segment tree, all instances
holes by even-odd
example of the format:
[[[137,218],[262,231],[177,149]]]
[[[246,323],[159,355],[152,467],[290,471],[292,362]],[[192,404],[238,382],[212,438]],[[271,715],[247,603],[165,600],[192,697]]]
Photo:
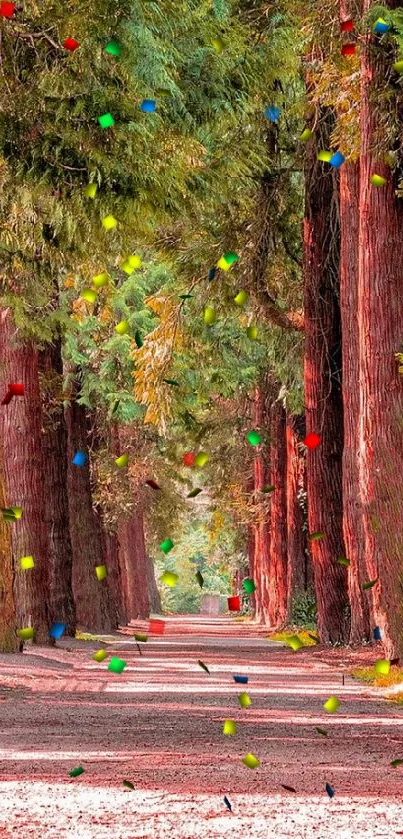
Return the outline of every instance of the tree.
[[[303,415],[295,415],[287,413],[286,424],[286,508],[287,536],[286,540],[287,548],[287,582],[288,586],[287,609],[287,615],[291,619],[293,602],[296,596],[308,589],[312,581],[312,571],[309,567],[303,505],[306,489],[306,479],[305,458],[302,449],[302,442],[305,438],[305,421]]]
[[[0,652],[17,652],[19,648],[19,641],[16,632],[16,608],[13,588],[14,576],[10,524],[5,522],[2,514],[0,518]],[[2,446],[0,443],[0,509],[6,508],[6,496],[4,483],[3,454]]]

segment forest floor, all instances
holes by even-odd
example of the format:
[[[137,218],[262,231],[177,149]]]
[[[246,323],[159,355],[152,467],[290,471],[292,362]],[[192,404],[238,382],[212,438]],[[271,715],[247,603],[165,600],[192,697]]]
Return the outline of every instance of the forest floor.
[[[98,665],[91,657],[102,644],[62,638],[54,649],[31,648],[22,655],[0,656],[0,796],[0,837],[30,839],[218,839],[232,835],[245,839],[353,839],[403,836],[403,806],[401,796],[403,767],[391,768],[390,761],[403,756],[403,708],[382,699],[373,689],[343,676],[349,657],[341,651],[328,655],[323,650],[307,648],[295,653],[267,639],[267,629],[236,623],[229,618],[167,617],[165,635],[150,638],[139,650],[126,630],[111,637],[107,651],[125,660],[128,666],[120,676],[107,670],[108,659]],[[326,714],[321,704],[332,694],[342,702],[336,714]],[[238,722],[236,736],[225,736],[222,732],[224,718]],[[241,760],[250,751],[262,762],[258,769],[248,769]],[[241,709],[237,696],[244,690],[252,697],[252,707]],[[250,677],[247,686],[234,683],[233,673]],[[70,779],[69,770],[81,765],[85,773]],[[324,787],[328,782],[335,790],[334,798],[329,798]],[[124,778],[134,784],[134,791],[123,787]],[[230,813],[223,802],[224,794],[233,805]],[[198,664],[199,658],[211,669],[209,675]],[[327,738],[315,731],[317,726],[328,730]],[[147,632],[148,624],[137,624],[135,630]],[[296,792],[288,791],[280,785],[294,786]]]

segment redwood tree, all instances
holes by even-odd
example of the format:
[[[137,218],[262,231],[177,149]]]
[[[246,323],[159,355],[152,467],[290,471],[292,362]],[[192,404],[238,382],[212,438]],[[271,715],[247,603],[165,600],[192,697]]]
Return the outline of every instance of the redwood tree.
[[[321,440],[317,448],[307,450],[308,525],[310,533],[322,532],[324,537],[311,542],[311,548],[318,612],[318,626],[321,642],[328,643],[347,641],[349,633],[347,578],[346,569],[336,561],[344,552],[342,521],[342,480],[343,416],[341,382],[341,348],[339,290],[339,243],[337,177],[332,169],[325,170],[323,163],[317,160],[318,150],[329,148],[333,117],[329,110],[321,109],[314,138],[307,145],[305,169],[306,197],[304,227],[304,283],[305,351],[304,372],[305,388],[306,430],[320,436]]]
[[[253,532],[253,545],[254,555],[253,562],[254,578],[256,587],[255,596],[256,609],[255,614],[255,620],[259,623],[268,623],[269,619],[270,556],[269,552],[270,546],[270,530],[267,512],[259,497],[262,489],[268,482],[269,475],[267,446],[260,444],[254,451],[253,464],[254,486],[255,497],[257,501],[257,517],[252,526]],[[267,395],[262,386],[255,388],[253,400],[253,419],[255,428],[268,430],[270,414],[267,402]]]
[[[0,652],[17,652],[19,648],[19,642],[16,633],[16,610],[13,587],[14,577],[10,524],[6,523],[0,514]],[[0,508],[6,508],[6,497],[4,484],[3,451],[0,439]],[[4,385],[3,377],[1,376],[1,385]]]
[[[271,407],[271,431],[272,443],[270,447],[270,482],[274,487],[271,497],[270,516],[270,543],[269,556],[270,578],[269,605],[269,624],[273,627],[279,627],[286,621],[287,613],[287,519],[286,496],[286,416],[284,407],[278,399]]]
[[[50,622],[49,605],[49,545],[46,520],[48,500],[45,487],[45,464],[42,443],[42,410],[38,376],[38,353],[33,343],[22,341],[14,324],[11,309],[5,309],[1,311],[0,348],[0,357],[2,361],[2,386],[5,393],[10,383],[23,383],[25,396],[14,396],[8,404],[0,408],[0,436],[3,445],[6,507],[17,506],[23,509],[22,518],[6,524],[10,529],[14,570],[14,591],[18,628],[34,627],[34,642],[44,645],[54,645],[49,635]],[[27,570],[21,570],[20,559],[28,555],[33,556],[35,567]]]
[[[369,28],[362,47],[360,194],[358,298],[360,410],[359,437],[359,490],[363,513],[363,525],[365,544],[365,562],[367,578],[380,581],[365,595],[371,599],[373,621],[380,626],[385,644],[385,656],[403,654],[403,505],[401,499],[401,479],[403,468],[403,378],[399,375],[394,355],[402,343],[403,304],[401,274],[403,230],[403,200],[396,196],[396,181],[384,160],[382,120],[390,107],[390,96],[386,101],[383,94],[386,66],[394,60],[390,54],[387,60]],[[369,180],[374,173],[386,178],[386,185],[377,189]],[[383,4],[392,10],[398,6],[397,1]],[[369,0],[364,0],[364,13],[373,5]]]
[[[310,564],[308,561],[306,533],[304,531],[304,516],[301,501],[301,494],[305,489],[306,478],[305,469],[305,458],[301,448],[301,443],[305,438],[305,417],[300,415],[287,414],[286,429],[286,442],[287,454],[286,469],[287,547],[287,610],[289,618],[291,617],[293,601],[296,595],[307,590],[311,582]]]

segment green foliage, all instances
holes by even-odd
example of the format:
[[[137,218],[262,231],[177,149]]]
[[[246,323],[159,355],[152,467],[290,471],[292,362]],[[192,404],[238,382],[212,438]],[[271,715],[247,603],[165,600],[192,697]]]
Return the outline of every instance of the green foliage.
[[[316,599],[313,591],[300,591],[294,598],[291,611],[291,620],[292,624],[309,628],[315,628],[316,624]]]

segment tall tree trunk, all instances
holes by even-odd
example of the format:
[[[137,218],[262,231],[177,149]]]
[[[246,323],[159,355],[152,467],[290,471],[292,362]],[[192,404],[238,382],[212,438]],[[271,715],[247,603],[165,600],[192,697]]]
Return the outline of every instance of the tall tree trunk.
[[[126,626],[127,620],[123,592],[121,570],[119,560],[119,545],[117,533],[107,530],[101,515],[100,522],[100,535],[102,546],[102,553],[108,572],[107,582],[109,590],[113,620],[117,625]]]
[[[372,602],[373,620],[380,626],[385,644],[385,654],[389,657],[403,654],[403,509],[401,486],[403,467],[403,378],[399,376],[394,356],[402,341],[403,303],[401,274],[403,231],[403,213],[402,200],[397,198],[395,192],[396,185],[390,171],[375,148],[380,121],[376,92],[384,87],[385,61],[379,48],[374,47],[369,29],[362,48],[360,196],[358,311],[359,339],[360,422],[359,429],[359,489],[363,512],[366,569],[368,578],[380,580],[366,595]],[[369,179],[373,173],[386,177],[387,183],[382,189],[372,186]],[[397,8],[398,2],[386,2],[387,8]],[[364,0],[364,13],[373,3]]]
[[[146,558],[146,569],[147,583],[149,607],[149,612],[152,613],[157,614],[161,613],[161,599],[156,582],[154,562],[146,550],[145,560]]]
[[[254,530],[252,526],[248,526],[248,531],[247,552],[248,562],[248,576],[256,583],[254,562],[255,558],[254,533]],[[250,597],[250,607],[253,615],[256,619],[256,598],[254,592]]]
[[[106,564],[102,548],[100,517],[93,507],[90,477],[89,461],[82,467],[71,464],[76,451],[85,451],[88,455],[88,439],[89,431],[85,408],[77,403],[74,397],[66,412],[66,419],[68,434],[68,488],[70,529],[73,553],[73,588],[77,617],[77,622],[80,627],[96,631],[110,631],[117,628],[117,621],[111,601],[107,580],[98,581],[96,574],[96,567]]]
[[[301,504],[301,494],[304,490],[305,459],[299,445],[305,438],[305,418],[301,416],[288,414],[286,426],[287,470],[286,486],[287,530],[287,576],[288,584],[287,611],[288,619],[291,619],[293,602],[296,596],[308,589],[308,559],[306,534],[303,529],[304,523],[303,510]]]
[[[72,585],[72,550],[69,526],[67,479],[67,434],[63,406],[63,367],[61,351],[61,338],[55,338],[53,344],[49,344],[38,355],[43,413],[43,431],[42,440],[46,463],[45,476],[46,509],[45,522],[49,541],[50,561],[49,575],[50,583],[49,610],[52,622],[60,622],[66,625],[65,634],[75,637],[76,619]]]
[[[359,487],[359,438],[360,416],[358,290],[358,272],[359,250],[358,246],[359,226],[359,165],[355,163],[346,163],[340,169],[340,219],[341,241],[340,280],[340,303],[342,327],[344,440],[343,461],[343,527],[346,555],[350,562],[348,570],[348,585],[351,610],[351,622],[350,643],[358,643],[370,637],[370,619],[368,594],[361,588],[367,577],[365,562],[365,545],[363,519]]]
[[[308,524],[310,533],[320,531],[325,534],[324,538],[311,542],[311,547],[318,612],[318,627],[321,641],[325,643],[345,642],[349,635],[347,580],[346,568],[337,563],[337,558],[344,554],[342,522],[342,491],[343,415],[341,389],[341,346],[339,296],[339,239],[336,173],[325,169],[326,164],[317,161],[318,150],[329,148],[333,119],[330,112],[321,111],[315,138],[308,143],[306,158],[306,204],[304,224],[304,264],[305,356],[304,371],[307,433],[313,432],[321,436],[320,446],[307,451]]]
[[[269,580],[270,568],[269,564],[270,532],[267,512],[260,491],[267,484],[268,474],[268,462],[267,447],[261,445],[254,449],[253,469],[254,479],[254,488],[258,509],[257,517],[252,526],[253,533],[254,558],[253,562],[255,586],[256,584],[255,599],[256,607],[255,618],[256,622],[264,624],[269,622]],[[255,389],[253,404],[253,410],[254,428],[267,429],[267,420],[269,413],[266,407],[266,395],[262,386]]]
[[[19,652],[19,640],[16,634],[16,611],[13,588],[14,578],[10,524],[5,522],[0,513],[0,653]],[[0,438],[0,509],[7,507],[4,481],[3,456],[2,440]],[[4,382],[2,376],[0,386],[4,395]],[[4,406],[0,406],[0,410],[4,410]]]
[[[275,488],[271,495],[270,520],[270,549],[269,553],[270,571],[269,622],[271,627],[280,627],[285,623],[287,616],[287,519],[286,496],[286,415],[283,405],[277,400],[271,407],[271,433],[273,441],[270,450],[270,482]]]
[[[148,619],[150,612],[147,575],[147,564],[145,546],[143,513],[138,507],[129,519],[120,524],[118,536],[119,540],[119,555],[122,572],[122,579],[126,613],[129,621],[137,618]]]
[[[48,599],[49,585],[49,550],[46,526],[46,508],[48,500],[45,494],[45,466],[42,447],[42,421],[41,400],[38,377],[38,351],[31,342],[23,343],[19,341],[10,310],[2,310],[1,315],[0,344],[0,356],[3,366],[2,386],[6,392],[9,383],[24,383],[24,396],[14,396],[9,404],[0,408],[0,436],[3,442],[5,487],[7,500],[6,507],[19,506],[23,508],[22,518],[6,525],[10,528],[14,569],[14,592],[18,629],[32,626],[35,630],[34,643],[51,646],[55,643],[49,636],[50,620]],[[33,555],[35,565],[33,569],[21,570],[20,558],[28,555]]]

